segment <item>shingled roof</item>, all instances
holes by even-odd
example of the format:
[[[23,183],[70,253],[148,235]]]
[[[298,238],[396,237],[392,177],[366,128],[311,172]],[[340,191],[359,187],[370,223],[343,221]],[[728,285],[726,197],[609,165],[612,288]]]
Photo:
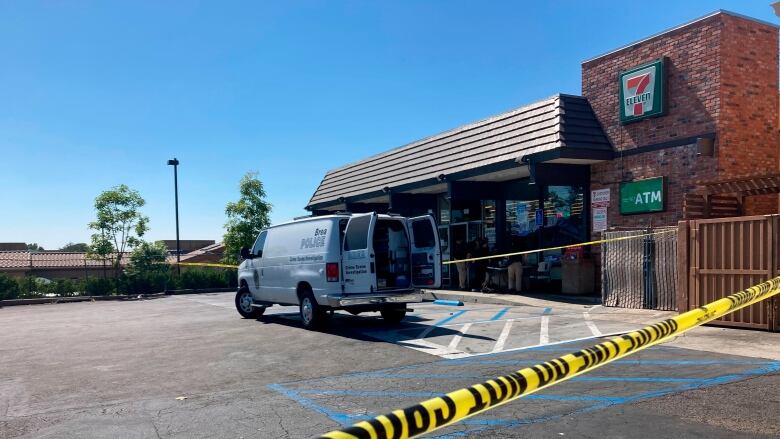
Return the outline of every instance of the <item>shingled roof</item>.
[[[327,172],[306,208],[312,209],[337,202],[342,197],[346,198],[381,192],[385,186],[400,191],[406,186],[428,180],[432,182],[441,174],[456,178],[458,173],[504,162],[518,161],[527,156],[556,150],[577,151],[582,158],[582,152],[601,152],[601,159],[614,150],[596,118],[588,101],[583,97],[559,94],[538,102],[444,132]]]
[[[105,263],[101,260],[91,259],[87,257],[86,253],[80,252],[38,252],[16,251],[0,251],[0,271],[8,270],[29,269],[77,268],[94,267],[103,267]],[[129,262],[129,253],[125,253],[119,265],[124,266]],[[110,262],[106,263],[110,267]],[[114,254],[109,257],[115,257]]]

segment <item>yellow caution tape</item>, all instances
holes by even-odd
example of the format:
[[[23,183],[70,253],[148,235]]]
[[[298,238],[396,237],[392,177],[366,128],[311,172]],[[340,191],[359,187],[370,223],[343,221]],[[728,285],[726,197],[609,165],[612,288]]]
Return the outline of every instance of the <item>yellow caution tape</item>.
[[[464,259],[459,260],[443,261],[442,264],[451,264],[459,262],[469,262],[513,256],[537,253],[547,251],[578,247],[631,239],[668,233],[677,232],[676,228],[662,231],[622,237],[605,239],[586,242],[568,245],[544,248],[518,252],[487,256]],[[207,263],[180,263],[172,262],[171,265],[194,266],[203,266],[229,268],[238,268],[238,265]]]
[[[729,313],[751,305],[780,293],[780,276],[678,316],[608,340],[588,348],[478,384],[451,392],[404,409],[363,421],[343,430],[329,432],[319,438],[338,439],[381,439],[385,438],[400,439],[412,438],[441,428],[504,404],[597,368],[672,338]]]
[[[524,251],[479,257],[456,260],[446,261],[441,262],[445,265],[462,262],[469,262],[513,256],[530,254],[553,250],[565,249],[570,248],[593,245],[598,244],[626,240],[656,235],[677,232],[677,229],[670,229],[661,231],[636,235],[613,238],[592,241],[574,244]]]
[[[238,268],[238,265],[223,264],[211,263],[183,263],[171,262],[172,265],[191,266],[201,266],[212,267],[233,268]]]

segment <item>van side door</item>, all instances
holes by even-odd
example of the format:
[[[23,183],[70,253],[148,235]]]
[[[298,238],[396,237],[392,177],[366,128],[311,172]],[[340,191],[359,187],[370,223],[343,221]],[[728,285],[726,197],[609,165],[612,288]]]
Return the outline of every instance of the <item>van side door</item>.
[[[406,219],[411,239],[412,285],[419,288],[426,287],[433,288],[437,288],[441,286],[441,253],[437,227],[434,220],[430,215]]]
[[[376,220],[376,213],[351,215],[346,227],[343,245],[342,258],[344,289],[344,294],[371,293],[376,291],[376,277],[375,256],[373,246],[373,237]]]

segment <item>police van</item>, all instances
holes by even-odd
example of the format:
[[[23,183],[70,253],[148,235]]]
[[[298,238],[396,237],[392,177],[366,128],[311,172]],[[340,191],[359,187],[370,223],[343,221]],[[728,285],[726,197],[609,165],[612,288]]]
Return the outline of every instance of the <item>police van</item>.
[[[421,287],[439,287],[441,283],[441,259],[439,239],[435,222],[431,216],[408,218],[391,214],[378,214],[374,212],[363,214],[342,213],[324,216],[310,217],[270,227],[259,234],[252,248],[241,248],[242,261],[238,269],[238,289],[235,299],[236,309],[244,318],[259,318],[270,305],[298,305],[304,328],[320,327],[325,321],[329,311],[342,309],[356,315],[362,312],[379,311],[384,320],[393,323],[399,322],[405,317],[408,303],[422,302]]]

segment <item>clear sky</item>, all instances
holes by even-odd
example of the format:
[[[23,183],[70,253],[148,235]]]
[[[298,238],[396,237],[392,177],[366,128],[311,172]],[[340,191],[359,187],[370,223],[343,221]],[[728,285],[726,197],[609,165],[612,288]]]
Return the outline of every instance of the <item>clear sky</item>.
[[[580,61],[721,8],[777,23],[768,1],[656,1],[643,4],[612,1],[386,1],[170,2],[148,1],[0,1],[0,242],[36,242],[51,250],[69,241],[88,241],[93,200],[99,192],[122,182],[138,190],[148,202],[143,211],[151,218],[149,239],[174,239],[173,175],[165,160],[179,158],[181,239],[221,239],[225,203],[237,198],[237,182],[245,171],[258,171],[274,207],[274,223],[299,215],[327,169],[558,93],[580,93]]]

